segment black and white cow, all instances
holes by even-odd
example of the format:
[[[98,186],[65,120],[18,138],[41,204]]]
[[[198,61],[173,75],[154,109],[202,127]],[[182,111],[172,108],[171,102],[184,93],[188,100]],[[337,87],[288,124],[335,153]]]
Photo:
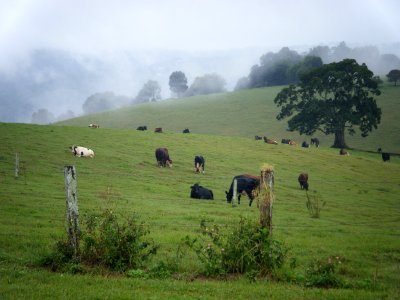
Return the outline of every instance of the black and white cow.
[[[314,145],[318,148],[320,144],[320,142],[318,138],[311,138],[311,145]]]
[[[204,157],[200,155],[196,155],[194,161],[194,165],[195,173],[205,173],[205,161]]]
[[[169,166],[167,167],[172,167],[172,161],[169,156],[168,149],[166,148],[157,148],[155,152],[155,154],[158,166],[163,167]]]
[[[71,147],[72,153],[75,155],[73,156],[82,157],[87,157],[94,158],[95,156],[95,154],[93,150],[85,147],[79,146],[75,146],[75,145]]]
[[[214,199],[212,190],[206,188],[201,186],[197,183],[192,186],[191,187],[191,192],[190,197],[196,199],[205,199],[212,200]]]
[[[230,186],[230,187],[229,191],[225,191],[228,204],[232,202],[233,195],[234,181],[237,180],[237,188],[238,202],[240,205],[240,199],[242,192],[246,193],[250,200],[249,205],[250,207],[252,203],[254,198],[254,194],[253,191],[257,189],[259,187],[260,181],[260,177],[247,174],[242,174],[244,175],[239,175],[234,177]]]

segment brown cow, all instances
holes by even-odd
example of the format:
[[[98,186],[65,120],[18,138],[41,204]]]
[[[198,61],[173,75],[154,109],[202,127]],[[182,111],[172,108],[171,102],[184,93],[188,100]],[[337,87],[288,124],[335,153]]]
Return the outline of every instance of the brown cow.
[[[263,138],[266,144],[267,143],[269,144],[273,144],[277,145],[279,143],[277,141],[270,139],[268,139],[265,135]]]
[[[165,166],[172,167],[172,161],[169,156],[168,149],[166,148],[157,148],[155,152],[156,159],[157,161],[157,165],[161,167],[167,167]]]
[[[90,128],[99,128],[100,126],[98,124],[92,123],[87,126]]]
[[[162,133],[162,128],[155,128],[154,132],[157,133]]]
[[[301,173],[298,178],[298,181],[300,185],[301,189],[306,189],[304,190],[308,191],[309,184],[308,183],[308,174],[306,173]]]
[[[349,156],[350,155],[348,151],[342,148],[339,153],[341,155],[345,155]]]

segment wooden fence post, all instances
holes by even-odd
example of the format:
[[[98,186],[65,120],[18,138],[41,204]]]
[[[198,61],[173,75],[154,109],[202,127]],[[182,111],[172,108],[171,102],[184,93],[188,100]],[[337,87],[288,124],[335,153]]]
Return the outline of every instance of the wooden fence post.
[[[65,186],[66,192],[67,228],[67,233],[69,238],[70,244],[74,250],[74,256],[76,257],[79,253],[79,240],[80,234],[78,218],[79,214],[78,211],[77,188],[76,177],[76,173],[75,166],[65,166],[64,169]]]
[[[270,237],[272,234],[272,211],[274,196],[274,174],[273,167],[269,166],[266,166],[261,169],[260,186],[259,197],[260,195],[260,222],[262,226],[268,228]]]
[[[237,203],[237,179],[234,179],[233,186],[233,193],[232,202],[232,206],[234,206],[235,200]]]
[[[17,178],[19,175],[19,154],[20,153],[16,152],[15,161],[15,177]]]

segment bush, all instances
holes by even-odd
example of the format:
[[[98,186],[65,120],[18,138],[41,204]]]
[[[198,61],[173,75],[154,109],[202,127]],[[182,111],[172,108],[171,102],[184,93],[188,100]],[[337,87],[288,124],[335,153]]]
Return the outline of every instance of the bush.
[[[73,250],[68,241],[62,240],[56,243],[54,251],[40,261],[41,265],[48,267],[55,271],[61,270],[66,271],[70,270],[73,273],[82,272],[83,268],[79,267],[79,264],[84,264],[90,266],[98,265],[116,271],[125,271],[129,269],[136,269],[143,266],[148,259],[157,252],[158,246],[153,241],[144,239],[149,232],[145,227],[143,223],[138,224],[136,215],[126,218],[125,222],[119,222],[117,216],[109,210],[107,210],[100,215],[92,214],[83,218],[80,242],[80,252],[77,257],[74,257]]]
[[[228,274],[242,274],[247,273],[252,275],[250,277],[270,275],[274,269],[279,268],[284,264],[287,253],[287,249],[278,241],[271,239],[266,228],[262,227],[257,223],[241,218],[237,227],[229,234],[221,234],[218,226],[207,227],[204,220],[200,223],[202,236],[197,238],[191,239],[187,236],[184,241],[187,246],[195,251],[199,259],[205,267],[205,275],[210,276],[216,276]]]
[[[309,266],[306,271],[305,285],[309,287],[316,287],[335,288],[344,287],[344,282],[338,275],[338,267],[341,263],[340,257],[330,257],[326,260],[317,260],[312,262]]]
[[[319,197],[314,191],[314,195],[309,195],[307,191],[306,193],[307,200],[306,202],[306,206],[308,210],[311,217],[314,218],[320,218],[320,213],[322,209],[326,204],[326,202],[319,199]]]

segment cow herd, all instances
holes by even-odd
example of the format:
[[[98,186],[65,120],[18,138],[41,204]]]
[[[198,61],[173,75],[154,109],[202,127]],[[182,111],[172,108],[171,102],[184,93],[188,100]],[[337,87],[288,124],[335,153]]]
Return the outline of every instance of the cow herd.
[[[234,194],[234,189],[236,185],[236,193],[238,196],[238,202],[240,205],[240,199],[242,195],[247,195],[249,199],[249,206],[251,206],[260,184],[260,177],[248,174],[242,174],[233,177],[231,184],[228,191],[225,191],[227,202],[231,204]],[[190,197],[196,199],[201,199],[214,200],[213,191],[196,183],[190,187],[191,189]],[[167,148],[158,148],[154,151],[158,167],[172,167],[172,162]],[[75,145],[70,148],[75,157],[85,157],[94,158],[95,154],[93,150],[85,147]],[[196,155],[194,159],[194,173],[205,173],[205,161],[204,157],[200,155]],[[309,186],[307,173],[301,173],[298,177],[298,181],[302,190],[308,190]],[[309,144],[319,147],[320,143],[317,138],[312,138],[310,144],[304,141],[301,146],[307,148],[311,145]],[[255,140],[264,140],[265,143],[277,145],[276,141],[265,137],[255,136]],[[383,162],[390,161],[390,153],[382,152],[381,147],[377,150],[382,156]],[[290,139],[282,139],[281,144],[296,145],[298,144]],[[147,130],[147,126],[137,126],[137,130],[143,131]],[[341,155],[349,155],[346,149],[341,149],[339,153]],[[90,123],[89,128],[99,128],[99,125]],[[162,133],[162,128],[155,128],[154,132]],[[182,133],[188,133],[190,132],[188,128],[185,128]]]

